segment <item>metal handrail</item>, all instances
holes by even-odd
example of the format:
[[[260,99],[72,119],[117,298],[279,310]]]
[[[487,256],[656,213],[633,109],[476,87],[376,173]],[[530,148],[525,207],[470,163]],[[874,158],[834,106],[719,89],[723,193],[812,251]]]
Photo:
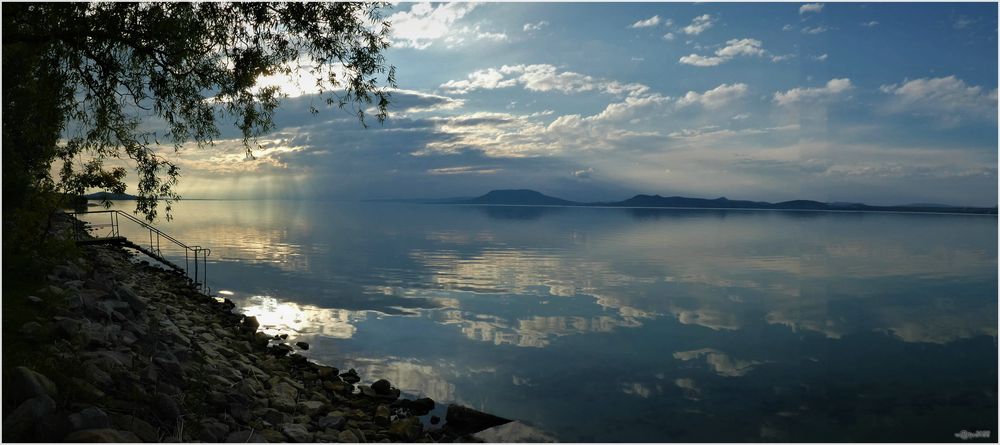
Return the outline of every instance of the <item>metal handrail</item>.
[[[185,264],[184,269],[185,273],[204,293],[210,290],[207,284],[207,258],[211,253],[211,249],[199,246],[189,246],[149,224],[121,210],[97,210],[90,211],[67,212],[72,215],[85,214],[109,214],[111,231],[106,238],[121,237],[119,218],[120,214],[130,221],[149,231],[150,252],[152,257],[157,260],[179,269],[179,267],[170,262],[163,256],[160,244],[161,237],[173,243],[185,251]],[[194,273],[192,280],[191,267],[191,256],[193,256]],[[199,261],[202,265],[199,269]]]

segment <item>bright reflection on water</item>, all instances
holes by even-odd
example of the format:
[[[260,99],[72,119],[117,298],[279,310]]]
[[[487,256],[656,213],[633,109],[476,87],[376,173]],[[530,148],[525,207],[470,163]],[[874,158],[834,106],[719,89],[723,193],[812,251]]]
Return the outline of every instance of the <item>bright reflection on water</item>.
[[[260,319],[263,330],[311,343],[310,358],[337,366],[357,368],[363,376],[384,377],[411,394],[468,405],[526,422],[564,441],[948,441],[960,430],[997,430],[997,217],[893,214],[439,206],[282,201],[184,201],[175,206],[175,220],[157,225],[184,242],[212,247],[208,276],[211,287]]]

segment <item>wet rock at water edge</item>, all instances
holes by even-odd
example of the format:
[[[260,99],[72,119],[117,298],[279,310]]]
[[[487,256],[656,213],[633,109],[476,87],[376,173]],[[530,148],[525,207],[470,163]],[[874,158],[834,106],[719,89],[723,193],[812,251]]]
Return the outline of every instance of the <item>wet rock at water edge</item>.
[[[340,375],[341,379],[345,382],[353,384],[360,382],[361,379],[356,370],[352,368],[345,372]]]
[[[448,406],[447,414],[445,419],[447,423],[446,427],[460,435],[471,434],[489,428],[505,424],[511,422],[510,420],[462,406],[453,404]]]
[[[308,350],[310,346],[307,342],[301,341],[295,343],[296,346],[303,350]]]
[[[419,416],[425,415],[435,408],[435,402],[429,398],[421,398],[414,400],[399,400],[393,403],[393,406],[405,409],[412,415]]]

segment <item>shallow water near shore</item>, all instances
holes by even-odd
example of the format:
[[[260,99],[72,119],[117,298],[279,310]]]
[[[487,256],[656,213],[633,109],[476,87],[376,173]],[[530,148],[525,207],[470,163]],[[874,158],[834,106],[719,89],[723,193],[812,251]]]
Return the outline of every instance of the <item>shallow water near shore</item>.
[[[230,298],[246,313],[257,316],[264,330],[312,345],[303,355],[334,366],[356,368],[363,376],[388,379],[406,393],[465,405],[524,422],[558,441],[952,441],[960,431],[997,430],[997,217],[910,214],[531,207],[490,207],[303,201],[183,201],[175,204],[173,222],[157,221],[156,226],[185,243],[211,247],[207,278],[213,293]],[[149,234],[123,225],[123,234],[140,242]]]

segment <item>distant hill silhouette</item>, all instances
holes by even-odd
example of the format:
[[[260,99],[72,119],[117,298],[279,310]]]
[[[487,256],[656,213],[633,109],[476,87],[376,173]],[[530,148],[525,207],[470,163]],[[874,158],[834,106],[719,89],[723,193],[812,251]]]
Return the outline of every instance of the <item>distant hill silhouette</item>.
[[[827,203],[809,200],[794,200],[776,203],[741,200],[730,200],[724,197],[714,199],[692,198],[676,196],[667,197],[641,194],[622,201],[584,203],[566,200],[546,195],[534,190],[522,189],[513,190],[494,190],[475,198],[458,198],[434,200],[414,200],[410,202],[449,204],[482,205],[551,206],[592,206],[650,208],[740,209],[803,210],[836,211],[878,211],[987,214],[997,214],[997,208],[946,206],[938,204],[903,205],[899,206],[874,206],[858,203],[843,202]]]
[[[475,198],[458,201],[454,202],[457,204],[480,204],[503,205],[582,205],[579,203],[545,195],[537,191],[524,189],[518,189],[516,190],[493,190],[482,196]]]
[[[82,196],[89,200],[101,200],[105,199],[110,200],[135,200],[136,196],[125,193],[116,193],[106,192],[102,191],[85,195]]]

